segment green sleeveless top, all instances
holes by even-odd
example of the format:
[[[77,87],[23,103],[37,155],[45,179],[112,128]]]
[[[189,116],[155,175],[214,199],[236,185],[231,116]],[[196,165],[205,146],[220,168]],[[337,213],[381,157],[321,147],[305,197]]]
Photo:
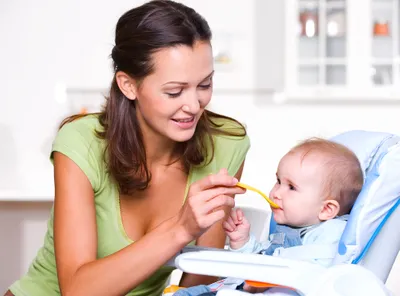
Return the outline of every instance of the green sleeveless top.
[[[96,216],[98,240],[97,257],[101,258],[114,253],[132,243],[125,233],[122,223],[119,206],[119,196],[116,184],[110,180],[103,158],[105,145],[105,141],[98,138],[94,130],[102,130],[96,115],[90,115],[64,125],[58,133],[53,144],[52,151],[57,151],[67,156],[77,164],[87,176],[93,188],[95,195]],[[53,234],[53,209],[48,222],[48,227],[43,246],[30,266],[27,273],[10,287],[11,292],[17,296],[41,296],[60,295],[55,262]],[[250,146],[249,137],[233,137],[214,135],[215,154],[211,163],[202,167],[192,167],[189,174],[186,189],[194,182],[211,173],[216,173],[222,168],[227,168],[230,175],[235,175],[244,160]],[[171,267],[163,267],[127,295],[134,296],[152,296],[161,295],[172,269]],[[233,122],[221,119],[224,129],[236,129],[240,127]]]

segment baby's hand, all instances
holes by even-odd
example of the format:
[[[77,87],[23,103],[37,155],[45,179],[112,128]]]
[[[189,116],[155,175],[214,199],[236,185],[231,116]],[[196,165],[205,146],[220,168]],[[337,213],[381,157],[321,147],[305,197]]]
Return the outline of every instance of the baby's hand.
[[[233,249],[238,249],[248,242],[249,239],[250,225],[248,221],[245,217],[241,209],[233,209],[230,215],[227,220],[223,222],[223,227],[226,233],[230,240],[230,247]]]

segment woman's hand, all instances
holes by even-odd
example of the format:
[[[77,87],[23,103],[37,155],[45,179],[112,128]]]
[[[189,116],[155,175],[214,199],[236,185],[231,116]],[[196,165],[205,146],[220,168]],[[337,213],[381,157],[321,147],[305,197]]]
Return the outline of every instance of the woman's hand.
[[[245,245],[249,239],[250,225],[248,221],[245,217],[241,209],[233,209],[230,215],[227,220],[223,222],[223,227],[226,233],[230,240],[230,247],[233,249],[238,249]]]
[[[217,174],[210,175],[192,184],[189,190],[186,201],[179,214],[178,223],[184,230],[185,235],[189,241],[195,239],[205,232],[211,226],[225,217],[224,207],[228,207],[233,208],[235,204],[234,199],[228,195],[242,194],[246,191],[239,187],[235,186],[238,181],[236,178],[228,175],[226,169],[223,169]]]

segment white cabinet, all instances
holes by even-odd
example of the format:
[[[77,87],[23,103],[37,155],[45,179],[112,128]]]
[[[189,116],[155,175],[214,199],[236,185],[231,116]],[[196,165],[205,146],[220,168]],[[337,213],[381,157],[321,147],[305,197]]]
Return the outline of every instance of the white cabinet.
[[[285,26],[284,57],[285,63],[284,86],[284,92],[288,99],[313,99],[317,100],[332,99],[379,100],[387,99],[392,100],[400,99],[399,58],[399,0],[285,0]]]

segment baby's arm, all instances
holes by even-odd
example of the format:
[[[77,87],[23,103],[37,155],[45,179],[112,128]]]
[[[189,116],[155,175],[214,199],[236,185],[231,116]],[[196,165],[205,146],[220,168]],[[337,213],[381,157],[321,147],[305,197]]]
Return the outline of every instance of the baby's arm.
[[[244,215],[242,209],[233,209],[230,214],[227,220],[223,222],[223,227],[227,236],[229,237],[230,248],[234,250],[239,249],[245,245],[249,241],[250,225],[248,221]]]
[[[266,240],[267,241],[257,241],[253,233],[249,235],[249,240],[240,248],[235,249],[230,246],[230,250],[237,252],[246,253],[259,253],[263,250],[267,249],[270,245],[271,244],[270,241]]]
[[[238,252],[249,253],[258,253],[262,250],[268,247],[271,244],[268,242],[258,242],[255,238],[253,234],[250,234],[250,225],[248,221],[244,215],[241,209],[233,209],[229,217],[223,224],[224,229],[230,241],[229,244],[230,250]]]

